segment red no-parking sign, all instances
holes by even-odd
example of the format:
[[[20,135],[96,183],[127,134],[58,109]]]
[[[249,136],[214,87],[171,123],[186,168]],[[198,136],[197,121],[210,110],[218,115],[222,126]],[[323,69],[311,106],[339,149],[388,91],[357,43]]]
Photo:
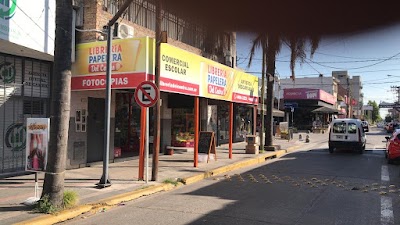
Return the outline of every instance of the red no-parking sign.
[[[155,105],[159,98],[159,91],[157,87],[153,82],[149,81],[144,81],[137,86],[134,96],[136,101],[140,106],[145,107],[151,107]]]

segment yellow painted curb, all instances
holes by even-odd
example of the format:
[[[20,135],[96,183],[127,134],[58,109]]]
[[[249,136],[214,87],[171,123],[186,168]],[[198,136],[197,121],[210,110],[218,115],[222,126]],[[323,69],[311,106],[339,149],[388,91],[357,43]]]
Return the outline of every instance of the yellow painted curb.
[[[55,214],[50,214],[38,217],[15,224],[16,225],[42,225],[53,224],[65,221],[76,217],[84,213],[101,208],[110,208],[120,203],[132,200],[159,192],[163,191],[167,191],[176,187],[171,184],[161,184],[145,187],[145,188],[107,198],[91,204],[87,204],[64,210],[59,212]]]
[[[15,224],[16,225],[46,225],[50,224],[49,225],[61,222],[78,216],[82,214],[83,213],[90,211],[93,207],[90,205],[80,205],[82,206],[75,207],[71,209],[64,210],[54,215],[50,214],[42,216],[41,216]]]
[[[303,145],[295,145],[297,146],[288,147],[287,149],[288,153],[289,151],[293,151],[296,150],[302,146]]]
[[[100,201],[99,200],[99,204],[111,206],[116,205],[122,202],[126,202],[129,201],[145,196],[153,194],[159,192],[163,191],[167,191],[173,189],[175,186],[171,184],[159,184],[161,185],[156,185],[137,190],[131,192],[125,193],[107,198]]]

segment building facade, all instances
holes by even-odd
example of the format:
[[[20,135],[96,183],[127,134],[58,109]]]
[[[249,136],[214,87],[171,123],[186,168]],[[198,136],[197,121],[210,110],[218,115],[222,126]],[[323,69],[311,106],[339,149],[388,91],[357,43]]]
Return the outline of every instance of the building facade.
[[[346,114],[348,118],[357,118],[362,119],[362,115],[363,98],[364,96],[362,92],[363,87],[362,82],[360,76],[352,76],[351,78],[347,71],[332,71],[332,76],[339,80],[339,85],[346,91],[345,100],[343,103],[346,109]]]
[[[7,0],[0,2],[0,51],[0,164],[0,175],[22,171],[25,169],[26,154],[26,118],[49,117],[49,98],[51,89],[52,65],[54,49],[55,29],[55,1],[45,0],[37,2],[26,0],[15,1]]]
[[[234,141],[243,141],[246,135],[253,132],[255,106],[258,101],[258,78],[235,69],[235,33],[212,33],[204,27],[180,18],[178,13],[168,11],[167,7],[163,9],[162,29],[168,36],[166,43],[161,44],[160,77],[161,122],[160,151],[164,152],[167,146],[194,147],[194,97],[200,97],[200,131],[215,131],[217,144],[227,143],[229,139],[229,104],[234,101],[233,136]],[[105,61],[105,36],[99,32],[121,5],[121,1],[96,0],[76,2],[77,18],[82,17],[84,22],[79,26],[76,34],[77,42],[72,73],[71,113],[67,163],[67,168],[77,168],[103,159],[104,144],[102,140],[104,136]],[[142,108],[133,100],[137,85],[146,80],[153,81],[155,73],[154,67],[155,47],[154,35],[155,25],[155,3],[151,1],[141,1],[135,0],[119,20],[115,32],[116,36],[112,42],[112,89],[110,155],[111,160],[120,157],[129,157],[139,154],[142,126],[141,118]],[[150,145],[152,145],[153,123],[153,113],[150,107]]]

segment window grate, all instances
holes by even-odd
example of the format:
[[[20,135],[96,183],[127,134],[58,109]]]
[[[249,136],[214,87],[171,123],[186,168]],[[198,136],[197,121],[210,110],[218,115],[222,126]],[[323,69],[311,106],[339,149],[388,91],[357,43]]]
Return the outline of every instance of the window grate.
[[[23,113],[26,114],[42,115],[45,114],[44,111],[44,102],[40,100],[25,100],[23,104]]]

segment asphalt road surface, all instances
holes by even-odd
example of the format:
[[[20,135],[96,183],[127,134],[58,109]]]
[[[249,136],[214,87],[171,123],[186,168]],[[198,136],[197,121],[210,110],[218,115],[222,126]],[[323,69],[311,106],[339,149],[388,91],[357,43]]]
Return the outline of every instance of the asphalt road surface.
[[[400,188],[399,165],[388,165],[384,156],[385,137],[386,133],[380,129],[372,128],[368,134],[367,149],[363,155],[350,151],[338,151],[329,155],[327,140],[316,140],[297,151],[278,159],[271,160],[266,163],[208,179],[191,185],[180,187],[172,191],[158,194],[131,201],[110,209],[83,215],[62,224],[103,224],[178,225],[182,224],[195,225],[199,224],[232,225],[248,225],[269,224],[284,225],[288,224],[321,225],[355,225],[400,224]]]

